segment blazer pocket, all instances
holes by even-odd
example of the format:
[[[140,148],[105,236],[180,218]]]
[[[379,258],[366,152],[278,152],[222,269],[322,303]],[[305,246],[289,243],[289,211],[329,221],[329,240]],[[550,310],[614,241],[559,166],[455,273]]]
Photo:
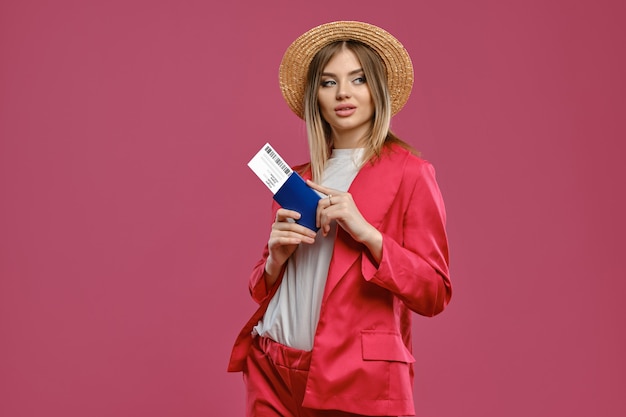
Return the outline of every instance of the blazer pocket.
[[[362,348],[362,356],[364,360],[381,361],[391,361],[409,363],[414,363],[415,359],[411,353],[406,347],[402,341],[400,334],[391,331],[361,330]]]

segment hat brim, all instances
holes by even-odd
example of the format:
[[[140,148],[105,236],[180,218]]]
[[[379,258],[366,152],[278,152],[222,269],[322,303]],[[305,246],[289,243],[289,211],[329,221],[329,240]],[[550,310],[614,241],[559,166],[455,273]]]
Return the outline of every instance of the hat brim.
[[[279,68],[279,81],[282,95],[293,112],[301,118],[304,118],[304,93],[308,68],[316,54],[324,47],[337,41],[348,40],[354,40],[365,44],[372,48],[381,58],[386,70],[391,101],[391,110],[393,115],[401,110],[408,100],[413,84],[414,78],[413,67],[409,54],[401,43],[392,35],[383,29],[367,23],[355,21],[338,21],[324,24],[316,27],[301,35],[289,46],[284,55]]]

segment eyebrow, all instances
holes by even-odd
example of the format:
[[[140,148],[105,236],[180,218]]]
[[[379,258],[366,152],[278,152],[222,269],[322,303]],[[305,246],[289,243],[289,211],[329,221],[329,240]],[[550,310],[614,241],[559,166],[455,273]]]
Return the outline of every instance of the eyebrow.
[[[348,75],[353,75],[364,72],[362,68],[358,68],[348,73]],[[336,76],[336,74],[327,72],[324,72],[320,75],[325,76]]]

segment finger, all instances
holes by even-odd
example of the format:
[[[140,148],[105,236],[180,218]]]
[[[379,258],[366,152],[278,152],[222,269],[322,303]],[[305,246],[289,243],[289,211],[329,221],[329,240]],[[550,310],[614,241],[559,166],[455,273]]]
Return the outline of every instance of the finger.
[[[276,221],[283,222],[287,221],[287,219],[291,219],[296,220],[300,219],[301,215],[300,213],[295,211],[282,208],[281,208],[277,210],[276,215]]]
[[[330,206],[328,199],[329,198],[322,198],[318,203],[317,209],[316,212],[316,225],[319,229],[322,225],[322,216],[324,212],[324,210]]]
[[[318,220],[318,226],[322,232],[323,236],[327,236],[330,229],[330,225],[333,218],[333,211],[334,209],[332,205],[325,204],[321,206],[323,207],[318,207],[318,217],[317,222]]]
[[[323,222],[322,217],[326,210],[327,210],[336,203],[337,195],[329,194],[328,196],[319,200],[316,212],[316,225],[319,229],[321,227]]]
[[[327,210],[323,210],[320,214],[319,227],[323,236],[327,236],[330,229],[330,220],[328,216]]]
[[[283,230],[277,230],[273,231],[269,239],[274,243],[278,245],[295,245],[299,244],[303,242],[308,243],[313,243],[316,236],[306,229],[309,232],[301,233],[297,232],[299,231]]]
[[[320,185],[310,180],[307,180],[307,185],[308,185],[315,190],[322,193],[326,195],[333,195],[338,194],[341,192],[340,191]]]
[[[316,232],[306,227],[291,221],[276,221],[272,226],[272,230],[282,236],[283,235],[289,233],[294,234],[300,237],[315,238]]]
[[[278,246],[282,246],[297,245],[301,243],[313,243],[314,239],[307,236],[298,235],[296,236],[287,236],[277,237],[275,240],[275,244]]]

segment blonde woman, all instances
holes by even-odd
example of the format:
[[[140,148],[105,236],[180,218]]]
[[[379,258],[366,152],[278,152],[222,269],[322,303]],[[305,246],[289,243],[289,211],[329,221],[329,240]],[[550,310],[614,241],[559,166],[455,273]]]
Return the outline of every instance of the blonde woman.
[[[295,168],[321,196],[316,213],[317,233],[295,222],[301,214],[274,205],[275,218],[266,247],[250,278],[251,296],[261,305],[236,339],[228,371],[243,371],[247,390],[247,416],[391,416],[414,415],[411,313],[432,317],[443,310],[451,298],[444,205],[432,166],[390,131],[390,120],[407,102],[413,83],[413,68],[407,52],[397,39],[381,28],[363,22],[343,21],[321,25],[306,32],[293,42],[283,57],[279,73],[282,93],[291,109],[306,122],[311,162]]]

